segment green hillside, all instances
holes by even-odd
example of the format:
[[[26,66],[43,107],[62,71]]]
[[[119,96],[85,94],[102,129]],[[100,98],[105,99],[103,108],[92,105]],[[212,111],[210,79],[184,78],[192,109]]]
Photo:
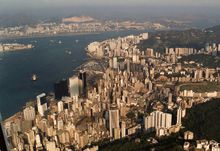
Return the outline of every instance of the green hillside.
[[[201,29],[192,29],[181,31],[162,31],[154,33],[151,34],[149,39],[147,40],[142,41],[138,46],[141,50],[146,50],[146,48],[153,48],[155,51],[164,52],[165,48],[168,47],[189,47],[199,49],[204,48],[206,43],[220,43],[220,26],[216,26],[214,27],[208,28],[203,30]]]
[[[211,101],[209,101],[209,102],[197,105],[188,111],[186,117],[184,121],[184,125],[186,128],[186,129],[191,131],[194,132],[197,139],[209,139],[209,140],[213,139],[219,142],[220,142],[220,99],[215,99]]]

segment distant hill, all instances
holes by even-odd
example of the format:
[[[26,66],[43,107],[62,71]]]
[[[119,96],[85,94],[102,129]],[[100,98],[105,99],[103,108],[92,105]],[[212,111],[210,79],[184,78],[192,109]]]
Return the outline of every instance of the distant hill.
[[[206,31],[212,32],[215,36],[214,38],[217,38],[215,40],[217,40],[219,42],[220,41],[220,25],[209,28],[207,28]],[[213,40],[214,40],[214,39]]]
[[[218,26],[215,26],[211,27],[205,29],[208,30],[215,32],[220,32],[220,25],[216,25]]]
[[[152,48],[156,50],[157,51],[162,52],[164,51],[166,47],[189,47],[199,49],[204,48],[206,43],[220,43],[220,26],[217,26],[213,27],[205,29],[192,29],[181,31],[161,31],[154,33],[151,34],[149,39],[141,42],[138,47],[142,50],[146,50],[146,48]]]
[[[195,106],[189,110],[188,109],[187,114],[183,124],[186,128],[186,129],[191,131],[194,132],[196,139],[209,139],[209,140],[213,139],[219,142],[220,142],[220,99],[213,99],[213,100],[206,103],[200,104]]]
[[[94,18],[87,16],[79,16],[81,17],[73,16],[75,17],[63,18],[62,21],[63,22],[69,23],[68,22],[70,23],[71,22],[74,23],[72,22],[77,23],[90,22],[96,20]]]
[[[184,56],[180,59],[178,60],[182,63],[186,62],[185,61],[189,62],[191,61],[195,61],[197,63],[202,64],[202,66],[206,68],[206,67],[209,68],[215,68],[220,67],[220,56],[219,58],[220,54],[218,53],[217,52],[217,57],[209,54],[194,54],[186,56]],[[195,64],[194,67],[196,67]]]

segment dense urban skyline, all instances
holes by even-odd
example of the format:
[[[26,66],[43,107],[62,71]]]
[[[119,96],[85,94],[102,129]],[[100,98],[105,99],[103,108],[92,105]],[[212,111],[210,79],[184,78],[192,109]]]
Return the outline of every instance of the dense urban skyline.
[[[111,151],[139,151],[148,150],[169,151],[176,150],[180,151],[201,150],[220,151],[220,109],[220,14],[217,10],[220,6],[219,0],[116,0],[109,1],[103,0],[0,0],[0,130],[0,151]]]

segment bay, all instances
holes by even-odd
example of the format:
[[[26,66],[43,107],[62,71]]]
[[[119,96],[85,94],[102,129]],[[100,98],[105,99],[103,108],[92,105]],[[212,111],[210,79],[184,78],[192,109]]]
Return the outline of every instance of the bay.
[[[120,36],[126,36],[132,34],[139,34],[147,31],[135,31],[130,30],[128,31],[110,32],[106,32],[98,34],[70,35],[65,36],[47,37],[25,38],[2,40],[0,40],[0,43],[10,43],[33,44],[35,48],[28,50],[23,50],[19,51],[9,52],[0,53],[0,111],[5,119],[19,111],[21,111],[26,102],[30,100],[34,100],[37,95],[43,92],[48,93],[53,91],[53,84],[57,81],[74,75],[74,69],[84,63],[88,57],[86,54],[85,49],[90,42],[97,41],[102,41],[111,38],[116,38]],[[31,79],[32,74],[37,74],[39,79],[34,82]]]

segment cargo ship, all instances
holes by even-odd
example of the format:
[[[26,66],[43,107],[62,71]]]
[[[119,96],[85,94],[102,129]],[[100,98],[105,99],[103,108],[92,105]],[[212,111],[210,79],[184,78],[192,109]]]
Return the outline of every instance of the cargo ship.
[[[36,74],[33,74],[31,78],[32,81],[36,81],[38,78]]]

